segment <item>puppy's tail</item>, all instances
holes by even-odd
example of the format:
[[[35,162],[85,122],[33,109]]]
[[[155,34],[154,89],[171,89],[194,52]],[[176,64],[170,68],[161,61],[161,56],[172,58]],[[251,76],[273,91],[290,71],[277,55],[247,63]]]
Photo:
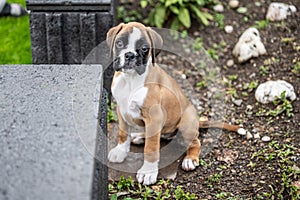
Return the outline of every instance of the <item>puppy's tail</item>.
[[[199,121],[199,128],[217,128],[222,129],[239,133],[240,135],[244,135],[246,134],[246,130],[237,125],[230,125],[230,124],[218,121],[210,121],[205,117],[201,117]]]

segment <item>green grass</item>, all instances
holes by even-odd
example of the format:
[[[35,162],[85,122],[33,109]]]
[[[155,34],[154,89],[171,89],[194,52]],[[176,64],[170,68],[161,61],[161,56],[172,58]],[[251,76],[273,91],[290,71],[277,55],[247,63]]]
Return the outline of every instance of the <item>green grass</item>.
[[[29,16],[18,17],[20,18],[10,17],[1,17],[0,20],[0,64],[28,64],[32,63],[31,58],[30,34]],[[21,4],[25,7],[25,0],[9,0],[6,2],[13,3],[17,3]]]

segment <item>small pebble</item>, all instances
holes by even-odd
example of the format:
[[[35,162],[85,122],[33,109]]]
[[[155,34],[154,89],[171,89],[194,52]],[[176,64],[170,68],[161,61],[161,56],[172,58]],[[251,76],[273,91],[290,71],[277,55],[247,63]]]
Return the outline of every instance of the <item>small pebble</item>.
[[[254,109],[253,108],[253,106],[251,105],[247,105],[247,109],[250,110]]]
[[[253,138],[253,135],[248,131],[247,130],[246,137],[248,140],[249,140]]]
[[[239,4],[239,1],[237,0],[230,0],[229,2],[229,6],[234,9],[235,8],[237,8]]]
[[[255,4],[254,2],[255,6],[259,7],[263,4],[260,2],[255,2]]]
[[[186,74],[183,74],[181,75],[182,79],[186,79],[186,77],[187,79]]]
[[[237,132],[239,135],[246,135],[246,130],[243,128],[239,128]]]
[[[251,185],[253,186],[251,187],[255,187],[259,185],[255,183]]]
[[[200,36],[200,32],[198,31],[196,31],[192,34],[196,37]]]
[[[274,132],[276,130],[272,127],[270,127],[269,130],[270,132]]]
[[[175,60],[176,59],[176,55],[170,55],[170,59]]]
[[[258,128],[254,128],[252,131],[255,133],[259,132],[261,130]]]
[[[249,77],[250,78],[254,78],[256,75],[256,73],[252,73]]]
[[[268,136],[263,136],[262,139],[263,142],[268,142],[272,139]]]
[[[203,144],[209,144],[213,143],[213,138],[204,138],[203,140]]]
[[[230,34],[231,33],[233,32],[233,26],[229,25],[226,25],[224,28],[225,32]]]
[[[234,65],[234,61],[235,60],[231,59],[227,61],[226,64],[228,67],[232,67]]]
[[[233,116],[231,119],[231,123],[234,124],[235,124],[236,120]]]
[[[224,6],[222,4],[218,4],[214,6],[213,9],[214,11],[218,12],[222,13],[220,12],[224,12]]]
[[[254,134],[254,139],[260,139],[260,135],[261,134],[258,133]]]
[[[241,14],[244,14],[249,10],[245,7],[239,7],[237,10],[237,12]]]
[[[243,101],[244,100],[238,99],[237,100],[233,100],[233,103],[237,106],[241,106],[241,105]]]
[[[185,50],[184,48],[185,53],[190,54],[191,53],[191,49],[190,48],[186,48]]]

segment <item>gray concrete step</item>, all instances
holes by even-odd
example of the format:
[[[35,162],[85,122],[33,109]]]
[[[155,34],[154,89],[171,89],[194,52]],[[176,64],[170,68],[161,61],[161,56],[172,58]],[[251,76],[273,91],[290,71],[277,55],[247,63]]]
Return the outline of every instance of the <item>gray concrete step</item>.
[[[100,99],[100,93],[102,72],[99,65],[27,65],[23,66],[0,66],[0,194],[0,199],[56,199],[73,199],[90,199],[92,195],[92,186],[94,170],[94,156],[96,148],[96,142],[98,127],[98,107]]]

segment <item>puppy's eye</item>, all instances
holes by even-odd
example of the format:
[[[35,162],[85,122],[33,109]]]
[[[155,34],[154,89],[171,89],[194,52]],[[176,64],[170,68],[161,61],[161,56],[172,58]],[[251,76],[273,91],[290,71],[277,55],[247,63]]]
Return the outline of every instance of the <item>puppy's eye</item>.
[[[118,40],[118,42],[117,40],[115,44],[117,48],[123,48],[124,46],[124,44],[122,40]]]
[[[148,45],[144,45],[141,47],[141,51],[145,53],[149,50],[149,46]]]

